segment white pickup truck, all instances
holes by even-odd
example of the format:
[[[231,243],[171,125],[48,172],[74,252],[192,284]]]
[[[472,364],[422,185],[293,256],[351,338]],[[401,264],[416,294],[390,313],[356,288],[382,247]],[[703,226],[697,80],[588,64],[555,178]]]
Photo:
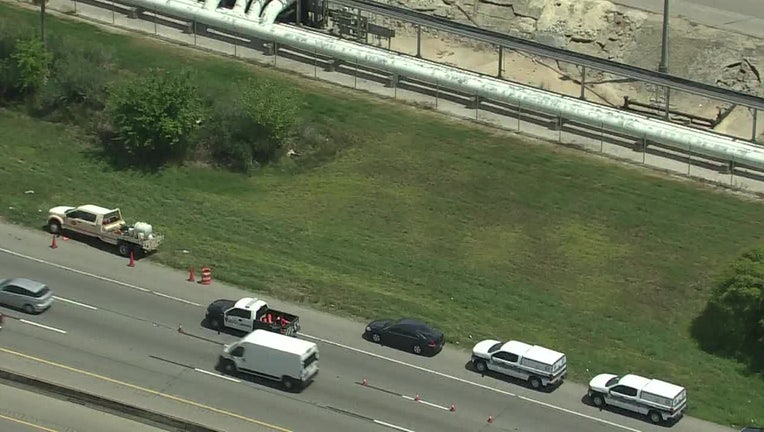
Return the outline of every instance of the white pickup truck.
[[[71,232],[99,239],[103,242],[117,246],[119,254],[123,256],[129,256],[131,252],[135,254],[155,251],[163,240],[165,236],[153,234],[153,228],[150,224],[138,222],[130,226],[123,220],[120,209],[110,209],[90,204],[77,207],[63,206],[52,207],[49,211],[47,227],[52,234],[61,234],[65,232]]]
[[[257,298],[247,297],[238,300],[219,299],[212,302],[207,309],[205,320],[212,329],[217,330],[223,327],[248,333],[260,329],[293,337],[300,329],[299,316],[285,312],[271,309],[265,301]]]
[[[567,360],[565,354],[539,346],[534,346],[518,341],[503,342],[489,339],[481,341],[474,346],[472,353],[473,368],[482,374],[488,370],[520,379],[529,383],[532,388],[536,389],[562,383],[567,373]]]
[[[621,376],[613,374],[601,374],[596,376],[590,381],[588,395],[595,406],[602,408],[609,405],[628,410],[645,415],[655,424],[680,418],[684,413],[687,407],[687,393],[685,388],[660,380],[647,378],[632,374]]]

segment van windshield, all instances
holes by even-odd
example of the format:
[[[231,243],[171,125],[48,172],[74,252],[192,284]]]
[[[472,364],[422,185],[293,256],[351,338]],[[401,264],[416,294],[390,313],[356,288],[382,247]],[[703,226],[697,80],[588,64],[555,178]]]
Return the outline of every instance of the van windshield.
[[[309,366],[317,360],[317,353],[315,352],[310,355],[310,356],[303,360],[303,369],[307,368]]]

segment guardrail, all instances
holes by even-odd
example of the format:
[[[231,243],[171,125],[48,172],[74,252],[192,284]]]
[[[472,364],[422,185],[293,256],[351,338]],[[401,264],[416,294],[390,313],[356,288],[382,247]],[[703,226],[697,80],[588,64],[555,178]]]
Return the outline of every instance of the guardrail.
[[[119,2],[150,12],[190,23],[198,23],[215,30],[243,36],[282,47],[290,47],[304,52],[327,56],[344,62],[391,73],[394,81],[401,76],[472,95],[479,100],[486,99],[558,118],[560,123],[567,121],[601,130],[606,129],[631,136],[644,145],[654,143],[673,150],[764,172],[764,148],[736,139],[718,135],[570,97],[557,94],[469,71],[339,38],[316,31],[283,24],[263,24],[261,20],[248,18],[242,8],[206,8],[203,3],[183,0],[120,0]]]
[[[454,21],[399,7],[369,0],[325,0],[331,3],[362,10],[477,40],[497,46],[521,51],[566,62],[657,85],[759,110],[764,110],[764,98],[749,94],[718,87],[672,75],[649,70],[589,55],[551,46]]]

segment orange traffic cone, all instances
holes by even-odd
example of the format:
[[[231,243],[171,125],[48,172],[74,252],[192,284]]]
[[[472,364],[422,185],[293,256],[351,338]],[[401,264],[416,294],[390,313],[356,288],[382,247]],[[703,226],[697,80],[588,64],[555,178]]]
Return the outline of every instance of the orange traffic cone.
[[[365,386],[367,385],[367,379],[364,377],[362,381],[362,385]]]
[[[493,421],[494,421],[492,416],[489,415],[487,422],[489,423],[493,423]]]
[[[420,401],[421,399],[419,395],[420,394],[416,394],[415,399],[414,397],[414,401]]]
[[[54,233],[52,236],[52,242],[50,246],[50,248],[54,249],[58,247],[57,244],[56,236]]]
[[[187,281],[192,282],[196,281],[195,280],[194,267],[190,267],[190,272],[189,277],[187,280]]]
[[[451,404],[450,409],[451,412],[455,412],[455,405],[453,404]]]
[[[135,266],[134,253],[132,250],[130,253],[130,261],[128,265],[129,267],[133,267]]]

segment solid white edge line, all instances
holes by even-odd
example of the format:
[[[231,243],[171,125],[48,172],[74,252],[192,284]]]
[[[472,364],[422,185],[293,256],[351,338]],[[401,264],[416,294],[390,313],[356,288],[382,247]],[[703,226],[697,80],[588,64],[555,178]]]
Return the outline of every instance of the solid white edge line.
[[[373,419],[373,422],[383,426],[395,429],[404,432],[414,432],[416,431],[399,426],[379,420]]]
[[[421,367],[398,360],[386,357],[366,351],[346,345],[303,333],[299,333],[304,336],[312,339],[377,358],[425,372],[502,394],[517,397],[532,403],[534,403],[554,409],[633,432],[642,432],[641,430],[633,428],[557,406],[502,390]],[[124,282],[90,273],[12,251],[8,249],[0,247],[0,251],[18,257],[55,267],[61,269],[141,291],[151,293],[151,290]],[[65,331],[47,327],[36,323],[28,322],[22,319],[25,322],[65,334]],[[185,301],[187,303],[196,305],[196,303]]]
[[[57,296],[53,296],[54,299],[68,303],[83,307],[89,309],[93,310],[97,310],[98,308],[93,306],[78,302],[72,300]]]
[[[199,307],[201,307],[201,305],[197,303],[180,298],[172,296],[160,292],[154,291],[150,291],[155,295],[178,301],[181,302]]]
[[[144,292],[159,294],[155,291],[128,283],[91,273],[48,261],[23,254],[4,248],[0,247],[0,251],[17,257],[37,262],[43,264],[58,268],[62,270],[68,271],[107,282],[123,286]],[[201,307],[199,304],[185,300],[166,295],[164,297]]]
[[[445,378],[466,384],[474,386],[509,396],[517,397],[526,401],[564,412],[570,414],[633,432],[642,432],[641,430],[633,428],[592,416],[557,406],[496,388],[474,382],[422,367],[380,355],[325,339],[303,333],[299,333],[303,336],[345,349],[404,366]]]
[[[19,319],[20,322],[24,323],[38,327],[56,332],[63,334],[67,334],[67,331],[48,326],[27,320],[22,318],[23,319]]]
[[[241,381],[233,378],[222,375],[197,368],[194,368],[195,371],[212,376],[238,383],[242,382]]]

